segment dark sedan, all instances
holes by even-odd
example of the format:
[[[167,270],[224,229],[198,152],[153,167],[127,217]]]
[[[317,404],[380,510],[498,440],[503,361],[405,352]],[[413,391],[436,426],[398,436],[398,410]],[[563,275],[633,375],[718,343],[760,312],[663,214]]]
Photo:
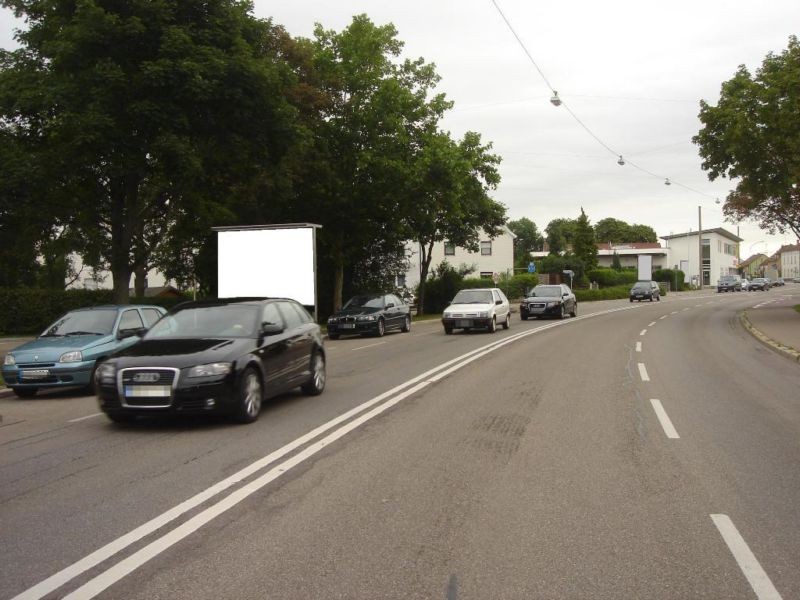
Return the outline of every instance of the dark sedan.
[[[323,392],[326,378],[325,352],[320,328],[300,303],[287,299],[223,299],[215,301],[182,303],[152,327],[139,344],[114,355],[98,367],[96,383],[101,410],[114,422],[126,422],[143,415],[224,413],[243,423],[256,421],[264,399],[299,387],[306,395],[317,395]]]
[[[411,325],[410,307],[394,294],[366,294],[355,296],[349,299],[342,309],[330,317],[327,322],[328,336],[334,340],[345,334],[354,334],[383,336],[387,330],[398,329],[404,332],[410,331]]]
[[[564,284],[557,285],[538,285],[532,289],[520,305],[520,318],[526,321],[529,317],[534,318],[549,316],[550,317],[563,318],[568,314],[573,317],[577,316],[577,300],[574,294],[568,286]]]
[[[758,290],[763,291],[769,291],[770,287],[769,281],[765,278],[755,278],[749,282],[748,291]]]

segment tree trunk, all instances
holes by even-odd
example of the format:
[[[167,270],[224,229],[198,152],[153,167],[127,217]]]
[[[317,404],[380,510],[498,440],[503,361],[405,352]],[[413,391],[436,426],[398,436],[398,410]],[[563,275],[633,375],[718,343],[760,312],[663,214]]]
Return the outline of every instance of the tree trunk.
[[[144,298],[147,286],[147,267],[143,264],[138,264],[134,270],[135,279],[134,280],[134,297],[139,298]]]
[[[426,248],[424,244],[420,242],[420,279],[417,297],[417,315],[419,316],[424,314],[424,308],[425,282],[427,279],[432,258],[432,252],[434,243],[432,240]]]
[[[341,233],[336,236],[333,249],[334,267],[333,276],[334,274],[333,289],[333,313],[337,312],[341,309],[342,305],[344,270],[343,248],[344,240]]]
[[[113,281],[113,290],[114,302],[118,304],[129,304],[129,290],[130,280],[132,271],[130,255],[132,240],[132,211],[129,204],[135,197],[135,191],[130,195],[132,185],[121,177],[110,184],[111,194],[111,212],[110,216],[111,242],[111,251],[110,264]]]

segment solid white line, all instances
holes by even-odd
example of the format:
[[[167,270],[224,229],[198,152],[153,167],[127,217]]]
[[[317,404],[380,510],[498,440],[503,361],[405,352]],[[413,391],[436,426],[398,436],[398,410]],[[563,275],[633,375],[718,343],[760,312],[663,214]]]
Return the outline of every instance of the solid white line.
[[[729,517],[723,514],[711,514],[710,516],[716,526],[759,600],[782,600],[780,595],[741,535]]]
[[[431,375],[472,357],[476,358],[517,340],[554,327],[565,326],[575,322],[603,315],[641,308],[626,306],[588,314],[564,321],[558,321],[503,338],[443,363],[361,404],[320,426],[199,493],[117,539],[109,543],[16,596],[11,600],[38,600],[85,572],[200,505],[331,429],[373,406],[393,396],[398,392],[420,382],[426,385],[434,381]],[[409,395],[404,393],[397,401]],[[411,388],[416,391],[422,387]]]
[[[647,329],[643,329],[640,333],[639,335],[642,336],[646,335],[647,331]]]
[[[659,399],[651,399],[650,402],[663,429],[667,437],[671,439],[680,439],[678,434]]]
[[[639,341],[637,342],[636,343],[636,352],[641,352],[642,350],[642,343],[643,342]]]
[[[75,423],[102,415],[104,413],[100,412],[102,413],[96,413],[82,417],[74,419],[69,420],[68,422],[71,423]]]
[[[656,323],[656,321],[653,321],[647,326],[651,327],[655,325]]]
[[[383,342],[379,342],[367,345],[354,348],[350,349],[353,351],[369,348],[384,344],[386,343],[384,340]]]
[[[646,370],[644,363],[638,363],[638,367],[641,379],[645,382],[649,382],[651,380],[650,379]]]

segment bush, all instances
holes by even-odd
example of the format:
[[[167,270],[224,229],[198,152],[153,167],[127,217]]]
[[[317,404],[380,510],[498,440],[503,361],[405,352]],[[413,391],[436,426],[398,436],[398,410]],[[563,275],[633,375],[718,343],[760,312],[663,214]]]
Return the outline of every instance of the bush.
[[[637,281],[637,271],[628,269],[619,271],[611,268],[597,268],[587,272],[588,279],[599,284],[601,288],[612,287],[624,285],[631,285]]]
[[[503,290],[507,297],[511,300],[524,298],[529,290],[538,285],[539,281],[538,275],[529,273],[520,273],[509,278],[503,277],[497,287]]]
[[[425,284],[424,312],[428,314],[440,313],[447,307],[454,296],[460,289],[499,287],[509,299],[516,299],[523,298],[526,292],[537,285],[539,280],[538,275],[526,273],[515,275],[511,277],[501,276],[500,280],[496,285],[490,278],[464,278],[459,271],[443,264],[436,269],[433,277],[429,278]]]
[[[578,302],[585,302],[602,300],[621,299],[625,299],[629,298],[630,289],[630,285],[621,285],[619,286],[609,287],[598,289],[583,289],[573,290]]]
[[[680,270],[668,269],[658,269],[653,274],[653,280],[658,282],[669,283],[670,289],[676,289],[676,291],[682,291],[686,289],[688,284],[684,283],[685,277],[684,272]],[[677,289],[674,287],[677,279]]]
[[[58,317],[68,311],[89,306],[113,304],[113,290],[55,290],[22,288],[16,289],[0,288],[0,305],[3,309],[0,313],[0,335],[33,335],[41,332]],[[186,300],[186,298],[140,298],[131,300],[131,304],[145,304],[162,306],[169,309],[176,304]]]

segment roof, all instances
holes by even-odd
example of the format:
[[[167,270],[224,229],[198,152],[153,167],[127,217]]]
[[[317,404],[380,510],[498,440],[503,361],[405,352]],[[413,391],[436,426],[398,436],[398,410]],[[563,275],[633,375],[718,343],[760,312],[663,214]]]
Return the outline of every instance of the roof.
[[[617,243],[605,242],[603,243],[598,243],[597,246],[598,250],[618,250],[641,249],[661,249],[662,247],[660,243],[656,242],[652,243],[647,242]]]
[[[224,231],[251,230],[263,230],[286,229],[311,228],[322,228],[323,225],[311,223],[287,223],[285,224],[248,225],[230,226],[222,226],[212,227],[211,230],[219,232]]]
[[[702,234],[710,234],[714,233],[721,236],[736,242],[742,242],[744,239],[722,228],[714,228],[712,229],[708,229],[702,230]],[[666,240],[697,236],[697,231],[691,231],[686,233],[674,234],[666,236],[660,236],[660,238]]]
[[[752,263],[759,259],[764,260],[768,258],[766,255],[759,253],[752,256],[743,261],[739,264],[739,268],[743,268],[748,266]]]
[[[145,287],[144,297],[164,297],[166,296],[179,297],[183,294],[178,289],[170,285],[165,286]],[[129,296],[134,297],[135,292],[135,288],[129,288]]]
[[[775,254],[782,254],[786,252],[800,251],[800,243],[794,244],[782,245]]]

